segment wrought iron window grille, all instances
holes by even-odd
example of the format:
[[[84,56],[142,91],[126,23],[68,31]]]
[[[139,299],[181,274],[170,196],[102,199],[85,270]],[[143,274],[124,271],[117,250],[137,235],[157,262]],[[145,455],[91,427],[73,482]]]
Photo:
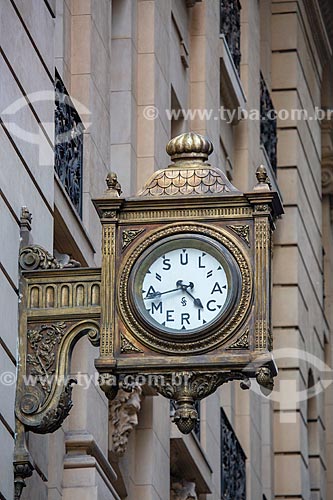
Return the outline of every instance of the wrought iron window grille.
[[[246,457],[244,452],[225,413],[221,407],[221,500],[246,500]]]
[[[83,164],[83,135],[84,127],[81,119],[75,107],[59,74],[56,71],[55,80],[55,170],[62,184],[77,212],[80,217],[82,216],[82,186]]]
[[[240,44],[240,14],[241,6],[239,0],[220,0],[220,34],[223,34],[225,37],[233,60],[238,73],[240,75],[240,63],[241,59]]]
[[[261,72],[260,73],[260,142],[265,149],[272,168],[275,174],[277,169],[277,122],[275,110],[265,81]]]

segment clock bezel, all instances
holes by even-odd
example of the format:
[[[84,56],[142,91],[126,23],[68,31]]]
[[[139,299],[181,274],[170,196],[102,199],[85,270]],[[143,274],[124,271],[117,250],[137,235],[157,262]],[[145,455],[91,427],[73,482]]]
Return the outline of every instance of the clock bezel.
[[[220,226],[205,224],[198,222],[191,222],[181,223],[177,222],[157,227],[146,228],[124,254],[118,271],[115,285],[117,296],[117,315],[120,320],[117,324],[118,338],[123,333],[128,337],[132,337],[143,346],[153,351],[169,355],[175,354],[180,355],[202,354],[225,344],[237,334],[245,326],[250,314],[253,301],[253,270],[250,259],[248,247],[225,226]],[[166,338],[148,324],[144,325],[137,319],[138,315],[134,313],[130,290],[130,275],[134,266],[142,254],[156,242],[162,243],[166,237],[176,235],[180,237],[187,233],[194,235],[205,235],[218,242],[227,248],[235,260],[242,278],[239,300],[238,298],[230,310],[230,315],[217,325],[198,337],[188,336],[183,340],[173,334],[171,340]]]
[[[226,320],[232,308],[239,297],[242,284],[242,280],[240,272],[235,260],[232,256],[228,249],[219,242],[207,236],[198,234],[189,233],[185,233],[181,235],[173,235],[155,243],[145,250],[136,261],[130,274],[129,299],[134,314],[143,326],[150,328],[159,335],[170,341],[181,341],[191,339],[199,338],[209,330],[214,329],[216,325]],[[147,272],[150,266],[160,257],[168,252],[182,248],[195,248],[206,252],[213,256],[223,267],[227,278],[228,284],[227,298],[218,314],[209,322],[196,328],[190,329],[186,331],[165,327],[156,321],[147,313],[142,294],[142,285]]]

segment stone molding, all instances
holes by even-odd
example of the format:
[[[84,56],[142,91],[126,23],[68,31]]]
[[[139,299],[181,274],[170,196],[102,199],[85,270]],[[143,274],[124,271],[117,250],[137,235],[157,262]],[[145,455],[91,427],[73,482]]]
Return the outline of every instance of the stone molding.
[[[110,463],[108,459],[105,455],[102,450],[96,442],[93,435],[83,432],[67,432],[65,436],[65,442],[66,454],[64,460],[64,469],[77,469],[89,467],[96,468],[103,480],[115,499],[120,500],[120,497],[115,488],[114,485],[117,480],[117,475]]]
[[[233,125],[237,124],[242,117],[238,110],[242,110],[246,108],[246,96],[238,73],[231,54],[224,34],[220,34],[219,52],[221,72],[221,83],[220,88],[224,101],[225,106],[229,109],[238,111],[233,116],[232,123]]]
[[[181,478],[191,481],[195,478],[196,486],[196,492],[198,496],[202,495],[205,496],[211,494],[213,489],[212,482],[212,473],[213,471],[205,452],[193,433],[186,435],[182,434],[176,426],[172,426],[170,438],[170,469],[171,477],[174,480]]]

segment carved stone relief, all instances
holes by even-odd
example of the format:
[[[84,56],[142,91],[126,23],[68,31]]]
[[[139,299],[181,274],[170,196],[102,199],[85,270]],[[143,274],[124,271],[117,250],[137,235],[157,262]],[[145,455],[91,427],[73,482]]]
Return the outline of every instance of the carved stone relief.
[[[184,480],[175,480],[171,483],[170,496],[170,500],[198,500],[196,492],[196,486],[195,482],[188,481],[183,479]]]
[[[138,423],[138,413],[141,407],[141,403],[142,387],[139,385],[135,385],[127,390],[121,388],[114,399],[110,403],[109,408],[110,434],[110,448],[119,458],[125,454],[128,442],[129,436],[134,427],[136,427]]]

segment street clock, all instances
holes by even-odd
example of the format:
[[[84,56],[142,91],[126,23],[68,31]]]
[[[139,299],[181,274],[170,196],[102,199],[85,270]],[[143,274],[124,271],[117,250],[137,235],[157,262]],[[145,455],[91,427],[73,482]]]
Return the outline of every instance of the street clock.
[[[210,165],[207,160],[214,148],[209,140],[197,133],[187,133],[172,139],[166,147],[173,163],[166,168],[155,172],[135,198],[121,198],[111,184],[103,197],[94,201],[103,226],[103,236],[101,344],[100,355],[95,364],[105,382],[111,375],[124,384],[127,375],[145,377],[154,376],[161,377],[163,384],[155,383],[155,390],[176,401],[175,421],[182,432],[190,432],[197,417],[193,402],[206,396],[227,380],[238,379],[243,380],[242,387],[248,387],[248,377],[256,377],[262,386],[271,389],[276,369],[271,353],[272,345],[271,318],[271,237],[275,218],[283,212],[278,194],[272,191],[265,167],[259,167],[257,171],[257,184],[252,192],[242,193],[233,186],[221,170]],[[186,384],[178,388],[172,382],[172,374],[178,372],[186,376]],[[102,387],[110,398],[114,392],[103,382]]]
[[[185,133],[171,140],[166,147],[172,161],[168,167],[153,173],[136,197],[122,198],[120,185],[114,172],[108,175],[106,193],[94,202],[102,224],[102,265],[100,269],[87,269],[76,267],[78,263],[68,259],[60,262],[38,245],[24,246],[20,253],[21,283],[19,348],[20,356],[15,408],[17,436],[15,451],[16,483],[21,490],[33,467],[25,443],[26,430],[41,433],[53,432],[60,427],[72,407],[70,367],[71,355],[76,342],[85,334],[100,351],[95,365],[100,374],[100,384],[109,399],[114,399],[120,386],[124,394],[141,393],[143,384],[151,385],[150,390],[175,401],[174,420],[183,434],[194,429],[197,419],[196,402],[212,393],[222,384],[230,380],[240,379],[242,388],[249,388],[249,378],[254,376],[265,392],[272,388],[276,369],[272,354],[271,303],[271,241],[275,220],[283,212],[278,194],[271,190],[271,184],[263,165],[256,170],[257,182],[252,191],[243,193],[236,189],[221,170],[209,164],[207,160],[214,149],[210,141],[197,133]],[[22,212],[21,228],[29,231],[31,224],[30,213]]]

